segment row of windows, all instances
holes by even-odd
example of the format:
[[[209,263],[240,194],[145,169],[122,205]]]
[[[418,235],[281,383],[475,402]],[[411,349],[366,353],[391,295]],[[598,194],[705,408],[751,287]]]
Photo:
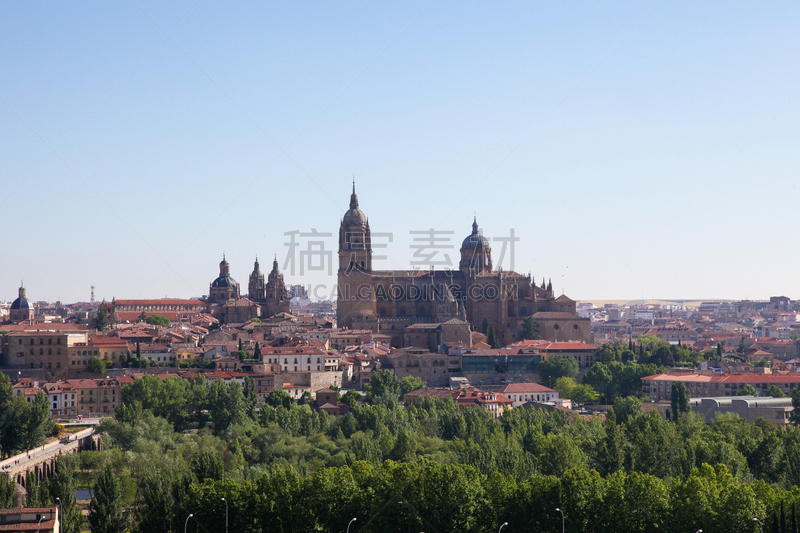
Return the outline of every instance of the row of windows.
[[[281,364],[280,359],[278,358],[274,358],[274,364]],[[287,365],[285,364],[289,364],[288,362],[289,358],[284,358],[282,364]],[[307,357],[307,364],[311,364],[313,360],[309,357],[308,359]],[[268,364],[272,364],[273,362],[273,358],[268,358]],[[293,364],[298,364],[298,358],[295,357],[294,360]],[[321,360],[319,357],[316,359],[316,363],[320,364]]]
[[[47,341],[48,346],[53,344],[53,339],[51,338],[47,338],[48,342]],[[43,345],[44,343],[44,339],[40,337],[38,345]],[[33,338],[32,338],[31,337],[29,344],[34,346],[35,342]],[[56,340],[56,344],[61,344],[61,338],[57,338]],[[19,338],[21,339],[18,339],[19,344],[23,344],[23,339]]]

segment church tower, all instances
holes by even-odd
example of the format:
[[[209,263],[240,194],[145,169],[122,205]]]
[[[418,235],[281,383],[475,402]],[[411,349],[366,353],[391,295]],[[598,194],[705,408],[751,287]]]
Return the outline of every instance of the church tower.
[[[362,317],[375,315],[375,302],[372,278],[372,255],[370,227],[367,218],[359,208],[354,182],[349,208],[342,219],[339,234],[339,267],[338,272],[337,323],[339,327],[351,327],[354,320]]]
[[[478,225],[475,218],[472,227],[472,233],[464,239],[460,250],[461,258],[459,265],[459,270],[465,274],[470,275],[474,275],[485,270],[492,271],[491,247],[488,240],[479,233]]]
[[[12,302],[9,313],[10,322],[15,324],[21,322],[33,320],[35,315],[33,303],[26,298],[26,290],[22,281],[18,291],[18,298]]]
[[[224,304],[229,301],[238,299],[240,296],[239,289],[239,285],[230,275],[230,266],[223,253],[223,259],[220,263],[220,276],[211,283],[209,291],[209,302],[213,304]]]
[[[372,272],[372,258],[371,239],[369,223],[363,212],[359,208],[358,200],[355,190],[355,186],[353,182],[353,190],[351,195],[349,209],[345,214],[340,225],[339,240],[339,272],[356,270],[364,272]]]
[[[265,299],[281,300],[289,298],[285,285],[283,275],[279,270],[276,257],[273,262],[272,270],[269,274],[267,283],[265,289]]]
[[[260,301],[266,299],[265,282],[264,274],[260,271],[260,267],[257,256],[254,265],[254,271],[249,275],[248,296],[251,301]]]

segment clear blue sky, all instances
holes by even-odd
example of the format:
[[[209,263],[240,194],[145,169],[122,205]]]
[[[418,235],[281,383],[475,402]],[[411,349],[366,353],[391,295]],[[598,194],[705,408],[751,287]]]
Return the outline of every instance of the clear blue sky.
[[[267,271],[276,252],[283,268],[289,230],[330,232],[325,249],[335,251],[339,219],[347,208],[352,176],[373,231],[394,234],[379,268],[410,268],[412,230],[452,230],[451,261],[476,214],[487,238],[517,234],[514,269],[552,278],[555,289],[577,299],[686,298],[766,298],[777,293],[800,299],[799,253],[796,243],[800,122],[800,4],[743,2],[513,3],[415,1],[379,4],[364,1],[303,3],[137,2],[5,2],[0,20],[0,208],[4,228],[0,269],[0,299],[12,300],[22,277],[33,300],[86,301],[94,283],[98,299],[202,295],[216,275],[223,250],[244,293],[256,253]],[[319,271],[299,273],[299,266],[286,282],[331,286],[335,278]]]

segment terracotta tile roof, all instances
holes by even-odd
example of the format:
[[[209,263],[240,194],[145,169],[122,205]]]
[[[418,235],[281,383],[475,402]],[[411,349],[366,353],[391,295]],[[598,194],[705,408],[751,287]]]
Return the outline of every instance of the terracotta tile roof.
[[[117,299],[114,302],[117,307],[122,306],[191,306],[196,306],[205,307],[205,303],[201,300],[185,299],[172,299],[166,298],[164,299]]]
[[[579,319],[581,318],[576,315],[570,313],[556,312],[538,312],[533,315],[534,319]]]
[[[504,394],[519,393],[554,393],[557,391],[536,383],[512,383],[507,385],[500,391]]]

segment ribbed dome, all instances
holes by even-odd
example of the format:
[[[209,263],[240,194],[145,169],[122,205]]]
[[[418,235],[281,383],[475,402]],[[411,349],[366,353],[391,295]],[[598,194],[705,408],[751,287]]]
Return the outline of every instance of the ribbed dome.
[[[10,309],[13,310],[30,310],[34,309],[33,303],[26,298],[26,289],[22,283],[18,292],[18,298],[12,302]]]
[[[211,286],[214,288],[224,288],[235,287],[237,284],[233,278],[229,276],[221,276],[214,280]]]
[[[351,209],[347,211],[343,218],[343,224],[346,226],[355,226],[366,227],[366,223],[367,223],[365,214],[361,210],[356,208],[357,209]]]
[[[28,299],[24,297],[20,297],[13,301],[10,308],[12,310],[27,310],[34,309],[33,304]]]

